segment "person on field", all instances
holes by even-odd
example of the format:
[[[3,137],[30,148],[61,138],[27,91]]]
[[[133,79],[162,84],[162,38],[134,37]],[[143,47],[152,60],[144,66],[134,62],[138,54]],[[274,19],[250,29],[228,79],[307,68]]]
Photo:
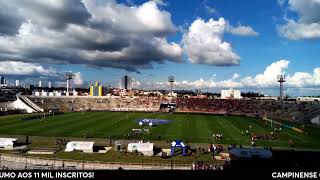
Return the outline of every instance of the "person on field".
[[[294,146],[293,142],[290,138],[289,143],[290,147],[293,148]]]

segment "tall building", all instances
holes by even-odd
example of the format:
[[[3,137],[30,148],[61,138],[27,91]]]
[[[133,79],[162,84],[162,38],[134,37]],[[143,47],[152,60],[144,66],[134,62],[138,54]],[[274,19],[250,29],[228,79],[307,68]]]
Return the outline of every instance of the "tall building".
[[[228,90],[222,90],[221,93],[221,98],[224,99],[241,99],[242,97],[241,98],[241,94],[240,90],[236,90],[230,89]]]
[[[0,85],[3,85],[4,83],[4,77],[2,76],[0,76]]]
[[[120,88],[123,89],[128,90],[132,89],[132,78],[129,76],[126,75],[122,77]]]
[[[42,81],[39,81],[39,83],[38,87],[42,87]]]
[[[105,91],[106,91],[105,87],[103,87],[103,86],[98,83],[100,82],[96,82],[95,85],[90,85],[90,96],[103,96],[105,95]]]
[[[48,88],[51,89],[52,87],[51,81],[49,81],[48,84]]]
[[[18,87],[20,86],[20,81],[18,80],[15,81],[15,86]]]

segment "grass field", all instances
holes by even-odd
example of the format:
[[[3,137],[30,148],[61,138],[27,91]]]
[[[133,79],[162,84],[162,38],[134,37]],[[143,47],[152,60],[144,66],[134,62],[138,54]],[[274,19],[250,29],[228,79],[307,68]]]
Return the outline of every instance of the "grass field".
[[[158,118],[171,120],[170,124],[164,124],[152,127],[147,127],[151,134],[145,134],[137,139],[156,140],[160,135],[160,140],[165,141],[171,141],[176,139],[180,139],[186,142],[201,143],[207,143],[212,142],[212,133],[222,133],[225,137],[221,140],[214,140],[214,143],[225,144],[235,144],[250,145],[250,135],[241,135],[241,131],[245,131],[251,124],[252,128],[251,132],[260,133],[270,133],[273,129],[261,119],[255,118],[236,116],[203,115],[197,114],[171,114],[149,113],[107,112],[81,112],[77,113],[66,113],[61,115],[57,115],[53,117],[48,117],[44,120],[37,119],[29,120],[21,120],[20,117],[25,115],[13,115],[0,117],[0,135],[22,135],[39,136],[62,137],[83,137],[84,134],[88,134],[88,137],[109,139],[110,136],[115,136],[115,138],[127,138],[127,134],[134,128],[141,128],[135,120],[145,118]],[[300,134],[289,129],[285,129],[279,134],[277,139],[272,141],[260,141],[256,144],[262,146],[266,145],[276,147],[288,147],[288,142],[290,138],[294,143],[295,147],[302,148],[313,148],[320,149],[320,129],[313,127],[307,127],[308,135],[304,134]]]

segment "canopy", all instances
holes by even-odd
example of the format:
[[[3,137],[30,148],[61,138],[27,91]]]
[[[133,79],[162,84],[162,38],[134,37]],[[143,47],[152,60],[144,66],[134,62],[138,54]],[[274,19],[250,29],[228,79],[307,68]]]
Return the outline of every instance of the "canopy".
[[[18,140],[15,138],[0,138],[0,146],[4,146],[13,145],[13,141],[14,142]]]
[[[146,152],[153,151],[153,143],[129,143],[128,146],[128,151],[131,152],[137,150],[139,152]]]
[[[70,141],[72,142],[68,142],[66,146],[65,152],[70,152],[75,150],[79,150],[85,152],[93,152],[93,146],[94,142],[92,141]]]
[[[152,156],[153,154],[153,143],[129,143],[128,146],[128,151],[130,152],[137,151],[147,156]]]
[[[230,155],[236,158],[254,158],[252,157],[259,158],[263,158],[267,159],[272,157],[272,152],[269,150],[263,149],[245,148],[234,148],[230,150],[229,151]]]
[[[139,143],[138,146],[137,150],[139,151],[137,152],[148,152],[153,151],[153,143]]]

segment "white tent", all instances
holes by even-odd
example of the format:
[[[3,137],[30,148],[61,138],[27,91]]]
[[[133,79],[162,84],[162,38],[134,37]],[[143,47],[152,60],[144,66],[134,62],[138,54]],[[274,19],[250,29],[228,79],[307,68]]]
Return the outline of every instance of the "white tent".
[[[140,143],[129,143],[128,146],[127,150],[130,152],[137,151],[138,147],[138,144]]]
[[[72,142],[68,142],[66,146],[65,152],[71,152],[77,150],[88,153],[92,153],[93,151],[93,146],[94,142],[92,141],[70,141]]]
[[[15,138],[0,138],[0,149],[11,149],[15,148],[12,146],[14,146],[14,142],[18,140]]]
[[[128,146],[128,151],[130,152],[137,151],[143,154],[144,155],[148,156],[152,156],[154,152],[153,151],[153,143],[129,143]]]

